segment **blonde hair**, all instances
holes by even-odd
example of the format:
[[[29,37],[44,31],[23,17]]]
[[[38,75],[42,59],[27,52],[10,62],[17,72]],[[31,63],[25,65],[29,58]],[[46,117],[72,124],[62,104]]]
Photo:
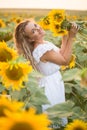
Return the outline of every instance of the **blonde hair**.
[[[14,39],[15,43],[18,53],[18,54],[22,54],[27,60],[29,60],[33,68],[36,70],[36,65],[35,67],[34,60],[32,54],[32,52],[34,48],[34,43],[32,42],[31,41],[28,35],[26,34],[25,29],[26,25],[30,22],[30,20],[27,20],[23,21],[16,26],[14,34]]]

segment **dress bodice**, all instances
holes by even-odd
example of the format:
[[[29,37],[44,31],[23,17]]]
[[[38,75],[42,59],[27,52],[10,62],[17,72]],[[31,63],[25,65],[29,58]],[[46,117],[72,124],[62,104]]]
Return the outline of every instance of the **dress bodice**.
[[[48,76],[46,75],[50,75],[54,73],[60,69],[60,66],[54,63],[50,62],[44,62],[40,61],[41,56],[46,53],[46,52],[52,50],[57,51],[60,49],[53,44],[54,43],[48,42],[46,43],[44,43],[39,45],[34,49],[33,54],[32,52],[35,62],[36,66],[40,73],[43,73],[41,74]]]

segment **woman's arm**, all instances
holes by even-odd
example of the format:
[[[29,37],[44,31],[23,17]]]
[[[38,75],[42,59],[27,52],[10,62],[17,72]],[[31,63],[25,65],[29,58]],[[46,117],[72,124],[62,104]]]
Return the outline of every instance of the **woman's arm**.
[[[67,41],[68,42],[62,43],[60,50],[60,53],[64,58],[66,62],[66,64],[68,64],[70,60],[72,52],[72,47],[73,41],[73,37],[68,36]]]
[[[78,28],[76,24],[74,24],[76,23],[72,24],[72,27],[67,36],[63,37],[62,42],[62,43],[61,47],[60,52],[68,63],[69,63],[71,57],[72,51],[72,49],[73,39],[78,31]]]
[[[40,60],[44,62],[49,61],[59,65],[67,65],[68,64],[72,53],[72,49],[73,39],[75,36],[78,30],[77,26],[76,25],[72,25],[72,28],[70,30],[68,35],[64,36],[63,35],[62,44],[60,50],[57,52],[53,51],[55,50],[48,51],[42,56]]]

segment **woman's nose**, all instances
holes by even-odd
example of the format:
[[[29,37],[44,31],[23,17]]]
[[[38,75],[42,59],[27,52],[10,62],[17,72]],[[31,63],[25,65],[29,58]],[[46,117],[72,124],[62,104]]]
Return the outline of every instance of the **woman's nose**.
[[[37,30],[40,30],[40,27],[38,25]]]
[[[36,31],[37,29],[38,33],[40,31],[40,27],[37,27]]]

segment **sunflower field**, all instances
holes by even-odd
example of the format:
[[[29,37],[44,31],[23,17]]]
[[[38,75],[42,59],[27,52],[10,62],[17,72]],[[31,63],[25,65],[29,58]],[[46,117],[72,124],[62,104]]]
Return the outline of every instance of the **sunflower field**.
[[[24,14],[12,13],[0,13],[0,130],[40,130],[38,129],[45,130],[51,130],[53,125],[57,126],[58,124],[59,128],[53,128],[58,130],[87,130],[87,15],[71,15],[63,10],[52,10],[47,13],[41,16]],[[64,103],[58,104],[50,108],[48,108],[46,113],[42,113],[42,108],[41,106],[45,104],[49,104],[47,98],[44,93],[44,88],[39,88],[37,79],[43,76],[40,73],[34,70],[29,61],[26,60],[23,56],[19,56],[17,53],[13,38],[14,27],[23,20],[28,18],[33,19],[45,29],[46,33],[45,39],[52,42],[57,46],[60,47],[62,39],[62,36],[68,33],[67,29],[69,30],[72,22],[76,22],[79,28],[79,31],[74,39],[73,46],[73,53],[69,65],[65,66],[61,66],[61,74],[62,74],[65,86],[66,102]],[[68,122],[67,126],[62,126],[61,118],[66,118],[67,116]]]

